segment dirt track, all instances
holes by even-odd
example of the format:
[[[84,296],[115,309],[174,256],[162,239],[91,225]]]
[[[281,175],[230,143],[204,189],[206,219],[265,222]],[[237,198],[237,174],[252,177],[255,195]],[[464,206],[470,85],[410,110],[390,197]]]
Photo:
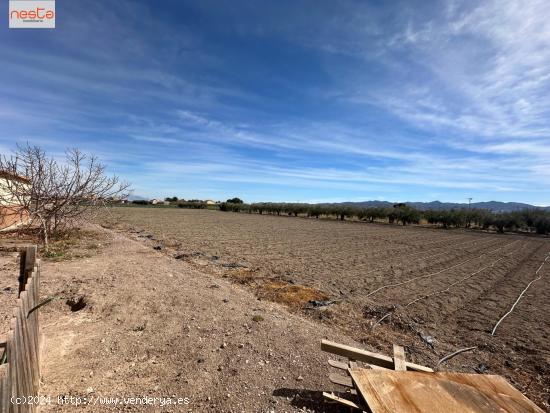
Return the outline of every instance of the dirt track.
[[[107,221],[153,247],[160,247],[169,256],[175,256],[206,272],[248,284],[260,296],[267,296],[265,285],[282,289],[299,286],[311,287],[337,303],[318,309],[308,309],[307,300],[302,306],[306,315],[381,351],[390,352],[392,341],[407,346],[410,359],[432,366],[443,356],[462,347],[478,346],[477,350],[449,360],[442,368],[470,372],[477,370],[503,375],[538,404],[549,410],[550,368],[550,310],[549,289],[550,265],[542,269],[547,275],[527,293],[515,311],[499,328],[494,338],[489,333],[494,324],[509,308],[550,250],[550,241],[542,238],[382,225],[190,210],[121,208],[115,209]],[[371,326],[386,314],[390,314],[374,330]],[[434,338],[433,349],[421,336]],[[235,276],[235,267],[239,277],[246,273],[244,280]],[[282,297],[270,295],[273,300]]]

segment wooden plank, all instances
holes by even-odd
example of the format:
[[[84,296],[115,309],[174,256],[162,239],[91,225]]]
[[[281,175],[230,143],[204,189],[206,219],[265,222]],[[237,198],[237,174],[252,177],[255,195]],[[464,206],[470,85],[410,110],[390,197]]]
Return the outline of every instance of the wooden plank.
[[[395,344],[393,345],[394,359],[394,370],[397,371],[405,371],[407,370],[406,363],[406,359],[404,347]]]
[[[368,369],[369,368],[377,370],[389,370],[391,371],[393,369],[390,369],[376,365],[372,364],[365,363]]]
[[[344,376],[334,373],[330,373],[329,375],[329,379],[332,383],[347,387],[353,388],[353,384],[352,379],[348,376]]]
[[[387,356],[340,344],[326,340],[322,340],[321,344],[321,348],[323,351],[363,362],[370,364],[375,365],[389,369],[394,369],[394,361],[392,357]],[[405,362],[407,369],[410,370],[428,372],[432,372],[434,371],[430,368],[413,363]]]
[[[24,252],[21,253],[20,263],[21,265],[19,279],[19,294],[27,288],[27,282],[29,275],[33,270],[35,266],[36,261],[37,245],[33,245],[27,247]]]
[[[16,336],[15,332],[17,327],[17,322],[14,317],[10,322],[10,330],[8,333],[8,350],[9,375],[10,386],[9,391],[9,397],[18,397],[20,385],[20,379],[17,373],[17,366],[18,362],[17,357],[17,349]],[[10,404],[10,412],[17,413],[21,412],[21,405],[15,404]]]
[[[21,302],[22,306],[21,311],[21,322],[23,329],[23,337],[25,341],[24,346],[25,355],[28,362],[28,376],[30,381],[29,383],[31,390],[31,395],[36,396],[38,393],[39,380],[37,376],[37,367],[38,367],[34,335],[32,327],[29,323],[30,320],[27,315],[30,309],[29,304],[29,291],[24,291],[21,295]]]
[[[10,403],[10,398],[17,395],[16,391],[17,383],[17,378],[15,370],[15,354],[14,349],[15,345],[14,338],[14,332],[12,328],[7,334],[8,368],[8,376],[7,374],[8,381],[7,388],[3,391],[6,396],[5,402],[7,406],[10,413],[19,413],[19,405],[17,405]],[[12,319],[9,326],[13,326],[13,321]]]
[[[9,404],[6,402],[9,402],[9,398],[7,395],[7,388],[8,382],[7,375],[9,374],[8,369],[8,365],[9,364],[5,363],[0,365],[0,412],[5,413],[9,410]]]
[[[329,365],[335,368],[347,371],[349,366],[346,363],[330,359],[329,358],[328,363]]]
[[[34,323],[35,333],[37,337],[37,343],[36,343],[38,350],[38,374],[41,378],[41,369],[42,351],[43,347],[41,341],[40,318],[40,312],[36,311]],[[40,302],[40,287],[41,265],[41,260],[37,258],[36,263],[36,270],[33,276],[34,280],[35,287],[34,292],[35,298],[35,302],[38,303]]]
[[[25,326],[22,315],[23,311],[22,306],[22,298],[17,299],[17,304],[14,310],[14,315],[16,318],[16,327],[14,331],[15,343],[16,364],[14,366],[18,380],[17,396],[22,396],[33,395],[30,357],[28,353],[28,341],[25,332]],[[21,407],[21,411],[25,412],[29,410],[29,406],[22,404]],[[22,292],[24,295],[26,292]]]
[[[435,412],[458,413],[543,413],[543,411],[500,376],[442,372],[434,373],[391,371],[386,372],[364,369],[351,369],[350,373],[356,388],[365,402],[374,413],[430,413]]]
[[[31,245],[33,246],[29,246],[26,248],[25,261],[25,270],[29,272],[30,272],[34,269],[36,260],[37,246],[35,245]]]
[[[32,352],[34,356],[35,382],[36,389],[39,385],[39,341],[37,325],[38,309],[28,316],[28,312],[38,304],[38,300],[36,296],[36,275],[39,269],[35,266],[34,270],[29,278],[27,288],[27,295],[28,301],[26,310],[28,327],[31,346],[32,346]]]
[[[26,274],[25,270],[26,260],[26,250],[24,250],[20,252],[20,268],[18,280],[19,285],[18,289],[18,293],[19,293],[24,290],[24,288],[26,281]]]
[[[329,365],[335,368],[347,371],[350,366],[346,363],[330,359],[329,358],[328,363]],[[390,370],[392,369],[388,369],[379,366],[366,363],[364,363],[365,367],[368,368],[376,369],[381,370]],[[358,367],[360,366],[355,366]]]
[[[327,399],[338,403],[351,408],[364,411],[367,411],[366,408],[354,402],[344,398],[337,396],[333,393],[323,392],[323,396]]]

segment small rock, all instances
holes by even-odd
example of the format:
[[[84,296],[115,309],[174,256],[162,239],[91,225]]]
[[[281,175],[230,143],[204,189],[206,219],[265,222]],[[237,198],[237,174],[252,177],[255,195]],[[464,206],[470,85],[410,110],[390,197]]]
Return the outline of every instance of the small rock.
[[[299,381],[303,381],[304,379],[301,375],[297,377],[296,380]]]
[[[89,387],[86,389],[86,393],[89,394],[93,393],[94,392],[94,388],[93,387]]]
[[[473,369],[477,372],[477,373],[482,374],[486,372],[490,368],[484,363],[479,363],[479,365]]]
[[[223,349],[227,347],[227,343],[223,342],[221,346],[219,346]]]
[[[419,334],[420,336],[423,341],[433,349],[434,347],[435,341],[434,337],[426,334],[420,333]]]

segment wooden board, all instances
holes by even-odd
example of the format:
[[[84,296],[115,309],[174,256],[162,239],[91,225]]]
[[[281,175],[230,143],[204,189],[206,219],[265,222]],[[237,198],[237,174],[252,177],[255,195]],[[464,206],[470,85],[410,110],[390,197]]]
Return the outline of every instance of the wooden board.
[[[323,396],[327,399],[332,401],[337,402],[345,406],[362,411],[364,411],[367,409],[364,407],[359,405],[354,402],[344,398],[338,396],[332,393],[323,392]]]
[[[321,350],[327,352],[359,361],[393,370],[394,366],[394,359],[391,357],[344,345],[326,340],[322,340],[321,345]],[[406,361],[405,364],[408,370],[431,372],[434,371],[430,368]]]
[[[329,379],[332,383],[347,387],[353,388],[353,384],[352,379],[348,376],[343,376],[338,374],[332,373],[329,374]]]
[[[381,371],[366,369],[349,369],[356,388],[373,413],[431,413],[435,412],[460,413],[545,413],[500,376],[441,372],[435,373],[388,371]]]
[[[399,371],[405,371],[407,370],[406,366],[405,353],[404,347],[395,344],[393,345],[394,359],[394,370]]]

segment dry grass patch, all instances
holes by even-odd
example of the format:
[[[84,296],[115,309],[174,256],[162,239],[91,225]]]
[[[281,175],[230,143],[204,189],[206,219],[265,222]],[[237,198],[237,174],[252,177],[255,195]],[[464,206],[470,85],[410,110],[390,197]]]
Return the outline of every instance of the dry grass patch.
[[[106,240],[104,236],[98,232],[79,229],[74,229],[64,233],[49,244],[48,250],[41,251],[43,257],[52,261],[58,261],[90,257],[92,252],[96,252],[105,246]]]
[[[277,280],[278,281],[267,281],[259,287],[259,292],[258,294],[261,298],[284,304],[292,308],[303,307],[313,300],[319,301],[326,300],[330,297],[327,294],[319,290],[307,286],[291,284],[286,282]]]
[[[252,285],[255,280],[252,269],[247,268],[237,268],[229,270],[227,274],[230,279],[235,282],[239,284],[246,285]]]
[[[254,273],[254,271],[248,268],[236,268],[228,271],[227,276],[234,282],[243,285],[252,286],[255,288],[256,294],[259,298],[283,304],[291,308],[303,308],[312,301],[321,301],[328,300],[329,296],[325,293],[314,288],[290,283],[282,280],[260,280]]]

